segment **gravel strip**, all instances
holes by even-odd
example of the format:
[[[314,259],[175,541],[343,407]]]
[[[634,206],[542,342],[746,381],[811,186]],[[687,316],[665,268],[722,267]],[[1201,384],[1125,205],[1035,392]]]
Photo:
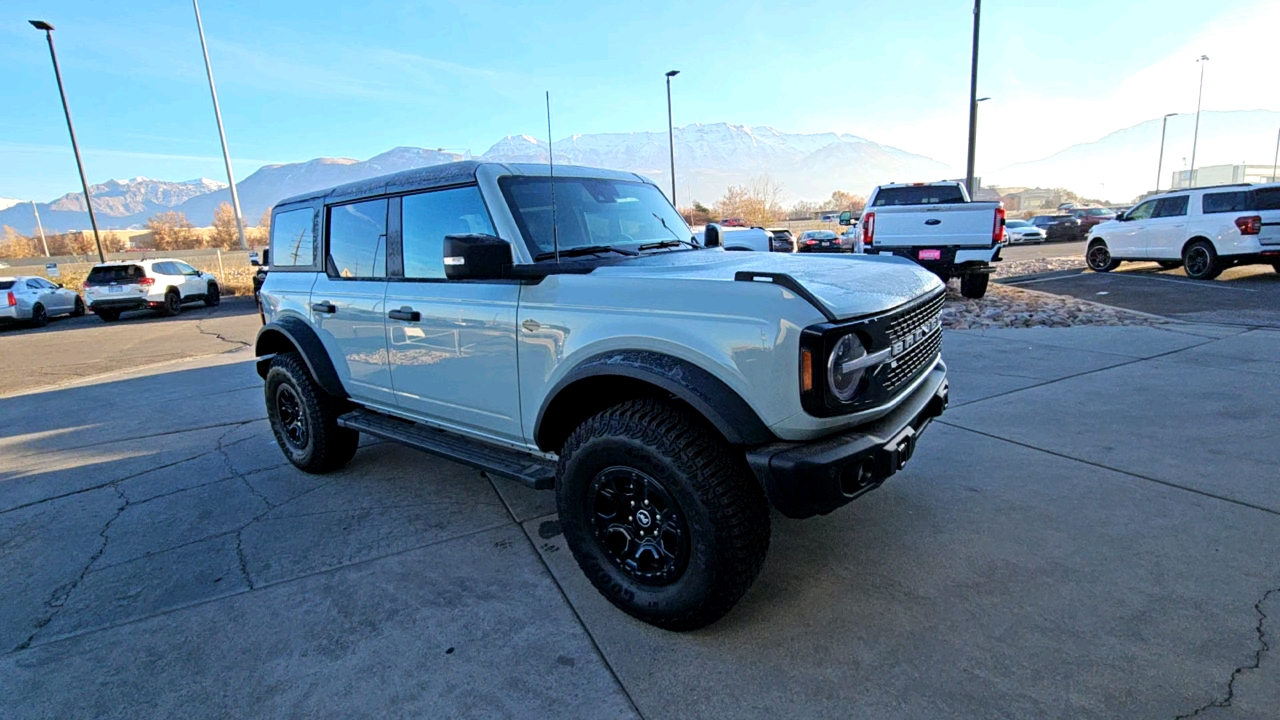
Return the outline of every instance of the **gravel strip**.
[[[1157,326],[1169,322],[1160,318],[1070,297],[1011,287],[992,282],[984,298],[977,300],[963,298],[955,287],[948,286],[946,303],[939,318],[945,329],[965,329],[1095,326]]]
[[[992,275],[994,279],[1066,270],[1081,269],[1086,267],[1083,257],[1058,257],[1030,260],[1004,261],[996,264],[996,272]]]

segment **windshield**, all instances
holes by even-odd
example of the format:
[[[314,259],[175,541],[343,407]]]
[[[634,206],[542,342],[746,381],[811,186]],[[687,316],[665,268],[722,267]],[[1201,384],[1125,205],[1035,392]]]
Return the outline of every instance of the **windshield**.
[[[664,195],[655,187],[646,183],[594,178],[557,177],[554,182],[556,227],[560,251],[597,246],[628,246],[671,241],[692,242],[691,231]],[[547,177],[507,177],[500,180],[500,186],[511,211],[534,257],[554,251],[551,200],[551,179]]]
[[[1104,208],[1092,208],[1085,211],[1087,215],[1092,216],[1109,216],[1115,214],[1111,210]]]
[[[1017,220],[1006,220],[1006,227],[1013,228],[1024,227],[1028,227],[1032,225],[1025,221]]]
[[[875,197],[874,206],[878,207],[885,206],[961,203],[965,202],[961,188],[956,185],[927,185],[925,186],[913,186],[880,188]]]

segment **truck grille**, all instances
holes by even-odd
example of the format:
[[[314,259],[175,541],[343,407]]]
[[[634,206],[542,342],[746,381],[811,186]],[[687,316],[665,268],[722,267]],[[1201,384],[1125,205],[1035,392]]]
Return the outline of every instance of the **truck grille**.
[[[896,343],[909,336],[926,324],[938,317],[943,306],[945,298],[945,293],[939,293],[936,297],[910,310],[899,316],[891,318],[887,327],[886,332],[891,342]]]
[[[884,377],[884,385],[887,392],[892,395],[916,377],[939,353],[942,337],[941,327],[932,330],[925,338],[914,345],[901,356],[891,361],[889,368]]]

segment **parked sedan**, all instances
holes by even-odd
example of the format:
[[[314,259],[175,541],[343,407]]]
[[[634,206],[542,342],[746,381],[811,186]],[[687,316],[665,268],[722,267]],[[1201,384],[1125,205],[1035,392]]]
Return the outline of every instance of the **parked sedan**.
[[[44,327],[51,315],[66,314],[79,317],[85,314],[85,305],[78,293],[38,276],[17,276],[13,277],[0,277],[0,323],[26,322],[33,327]]]
[[[1080,221],[1070,215],[1042,215],[1033,217],[1028,222],[1044,231],[1047,241],[1061,241],[1065,242],[1083,240],[1085,235],[1081,230]]]
[[[847,252],[848,249],[836,233],[828,230],[811,230],[801,233],[797,243],[797,252]]]
[[[1046,238],[1044,231],[1029,222],[1022,220],[1007,220],[1005,224],[1006,235],[1011,244],[1036,244],[1043,243]]]

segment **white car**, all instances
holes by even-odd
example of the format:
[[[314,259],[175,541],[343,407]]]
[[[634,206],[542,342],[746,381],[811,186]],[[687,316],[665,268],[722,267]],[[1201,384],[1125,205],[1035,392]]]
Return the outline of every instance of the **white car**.
[[[180,260],[160,258],[137,261],[115,261],[97,265],[90,272],[84,283],[84,292],[90,308],[105,322],[116,321],[122,312],[143,309],[157,309],[169,316],[180,314],[183,303],[202,301],[209,307],[220,303],[220,291],[217,279],[213,274],[201,271]]]
[[[1116,268],[1123,261],[1155,261],[1167,270],[1182,265],[1190,278],[1211,280],[1228,267],[1247,264],[1270,264],[1280,273],[1280,182],[1262,185],[1242,184],[1198,188],[1166,193],[1147,199],[1111,221],[1098,224],[1090,232],[1086,248],[1086,262],[1095,272],[1106,272]]]
[[[79,317],[85,314],[85,303],[76,292],[37,276],[19,276],[15,277],[0,277],[0,324],[26,322],[35,328],[46,325],[49,317],[56,314],[68,314]]]
[[[1029,222],[1022,220],[1006,220],[1005,227],[1006,236],[1011,244],[1036,244],[1043,243],[1046,239],[1044,231]]]

